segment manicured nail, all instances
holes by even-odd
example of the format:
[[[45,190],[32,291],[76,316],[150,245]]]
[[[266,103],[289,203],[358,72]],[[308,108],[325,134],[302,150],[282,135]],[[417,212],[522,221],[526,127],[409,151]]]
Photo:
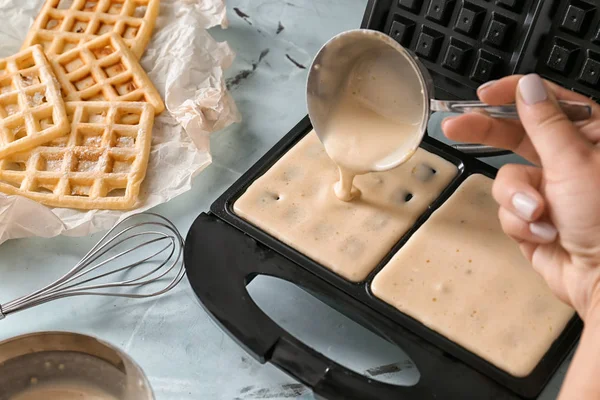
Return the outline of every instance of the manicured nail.
[[[529,226],[531,233],[540,238],[547,241],[552,242],[557,238],[558,233],[555,227],[549,223],[543,222],[534,222],[529,224]]]
[[[512,203],[518,215],[528,221],[531,221],[535,212],[539,206],[537,200],[525,194],[521,193],[516,193],[512,198]]]
[[[477,91],[480,92],[488,88],[493,85],[493,84],[497,82],[497,80],[492,80],[485,83],[478,87]]]
[[[441,124],[442,130],[444,130],[447,123],[448,122],[456,118],[457,117],[447,117],[443,119]]]
[[[548,96],[546,88],[541,78],[536,74],[530,74],[521,78],[518,85],[520,93],[525,103],[529,105],[533,105],[540,102],[547,100]]]

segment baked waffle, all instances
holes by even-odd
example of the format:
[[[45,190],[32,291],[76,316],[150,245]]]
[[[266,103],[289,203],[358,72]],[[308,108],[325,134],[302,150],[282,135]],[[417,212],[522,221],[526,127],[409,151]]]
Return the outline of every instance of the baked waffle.
[[[85,42],[109,32],[114,32],[122,36],[134,55],[139,59],[143,53],[149,41],[159,10],[159,0],[47,0],[33,24],[23,44],[23,48],[38,44],[42,45],[47,55],[61,54],[70,50]]]
[[[0,158],[19,151],[28,150],[38,145],[65,134],[69,133],[69,124],[65,110],[65,106],[61,97],[59,86],[50,64],[43,52],[41,46],[37,45],[24,50],[10,57],[0,60]]]
[[[134,56],[119,36],[114,33],[110,33],[83,44],[78,47],[63,54],[52,57],[51,61],[56,75],[62,87],[63,98],[67,101],[145,101],[153,105],[157,114],[164,110],[164,104],[158,92]]]
[[[141,184],[145,176],[149,157],[154,110],[150,104],[138,102],[67,102],[66,107],[72,127],[70,133],[27,152],[18,153],[0,160],[0,192],[11,195],[20,195],[49,206],[85,209],[130,209],[136,204]]]

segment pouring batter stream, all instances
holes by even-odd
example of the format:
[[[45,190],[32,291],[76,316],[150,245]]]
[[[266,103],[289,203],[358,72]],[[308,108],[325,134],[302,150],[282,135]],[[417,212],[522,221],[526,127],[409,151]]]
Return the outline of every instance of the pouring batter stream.
[[[356,62],[343,85],[331,110],[328,121],[320,135],[328,155],[338,165],[340,180],[333,186],[339,200],[350,201],[361,193],[353,185],[354,176],[371,172],[388,170],[407,160],[416,150],[420,142],[425,116],[425,98],[421,83],[415,79],[415,73],[412,66],[408,64],[405,57],[394,50],[390,49],[367,53]]]

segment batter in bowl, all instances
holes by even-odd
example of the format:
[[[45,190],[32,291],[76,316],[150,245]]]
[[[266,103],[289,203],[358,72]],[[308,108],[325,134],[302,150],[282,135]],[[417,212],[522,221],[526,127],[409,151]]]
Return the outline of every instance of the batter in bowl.
[[[234,204],[234,210],[237,215],[348,280],[356,282],[364,280],[391,249],[447,187],[457,174],[457,166],[444,159],[420,148],[408,162],[393,170],[357,176],[354,184],[363,194],[350,202],[339,201],[332,188],[338,179],[337,165],[328,157],[315,133],[311,132],[292,148],[262,176],[256,180]]]
[[[118,400],[117,398],[95,387],[83,384],[63,382],[58,383],[34,385],[29,389],[10,398],[10,400]]]
[[[493,180],[481,175],[472,175],[459,188],[408,241],[374,279],[371,289],[375,296],[514,376],[521,377],[528,375],[539,362],[573,316],[574,311],[555,297],[542,279],[522,255],[516,243],[503,233],[497,216],[498,206],[491,194]]]

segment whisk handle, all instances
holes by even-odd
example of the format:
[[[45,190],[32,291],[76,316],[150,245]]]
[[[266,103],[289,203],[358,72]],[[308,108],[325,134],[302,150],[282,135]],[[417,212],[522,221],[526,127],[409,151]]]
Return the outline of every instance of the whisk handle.
[[[4,313],[3,314],[3,309],[1,303],[0,305],[0,320],[2,320],[6,317]]]

